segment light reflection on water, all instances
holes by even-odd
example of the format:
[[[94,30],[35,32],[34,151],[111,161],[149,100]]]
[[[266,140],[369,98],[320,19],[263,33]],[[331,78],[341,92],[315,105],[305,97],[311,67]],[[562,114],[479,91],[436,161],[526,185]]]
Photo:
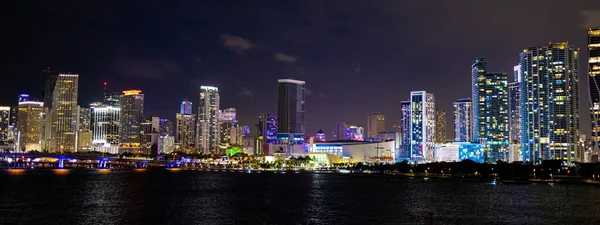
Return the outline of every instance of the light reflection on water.
[[[292,173],[283,174],[194,171],[182,170],[176,173],[166,170],[122,171],[118,170],[88,171],[67,170],[67,174],[55,175],[56,171],[40,172],[14,172],[0,173],[0,207],[3,217],[2,223],[13,224],[155,224],[159,223],[230,224],[236,223],[253,224],[367,224],[375,223],[412,224],[427,224],[431,216],[435,224],[589,224],[600,221],[600,199],[592,196],[600,196],[600,189],[596,187],[558,184],[492,185],[488,182],[469,182],[409,179],[390,177],[361,176],[328,174]]]

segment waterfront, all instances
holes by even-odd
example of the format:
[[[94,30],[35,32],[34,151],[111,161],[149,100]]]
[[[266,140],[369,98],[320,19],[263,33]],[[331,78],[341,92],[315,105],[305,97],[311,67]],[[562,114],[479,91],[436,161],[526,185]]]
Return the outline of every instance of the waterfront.
[[[587,185],[538,184],[494,184],[482,182],[469,182],[414,179],[405,178],[304,173],[271,173],[213,172],[157,169],[153,170],[43,171],[28,171],[18,174],[10,174],[3,170],[0,176],[0,209],[3,213],[2,224],[155,224],[159,223],[182,224],[359,224],[372,223],[395,224],[428,224],[431,214],[435,224],[600,224],[600,188]]]

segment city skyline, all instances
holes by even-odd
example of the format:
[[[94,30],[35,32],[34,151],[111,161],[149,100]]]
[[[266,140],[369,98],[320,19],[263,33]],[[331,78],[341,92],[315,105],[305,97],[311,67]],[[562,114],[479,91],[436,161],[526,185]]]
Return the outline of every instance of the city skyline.
[[[561,8],[558,4],[511,1],[499,3],[416,3],[408,5],[398,2],[376,2],[365,8],[353,1],[341,3],[278,3],[262,10],[258,4],[243,2],[228,4],[230,11],[211,3],[201,3],[157,5],[125,3],[121,10],[136,9],[140,14],[134,17],[117,11],[114,7],[94,3],[89,8],[80,3],[72,4],[58,3],[46,4],[12,3],[27,6],[31,11],[13,15],[21,20],[32,29],[15,33],[13,43],[3,54],[11,55],[1,73],[14,75],[15,82],[2,93],[0,105],[15,105],[15,96],[23,92],[40,97],[44,83],[42,70],[49,66],[63,72],[69,71],[80,74],[80,91],[78,105],[84,106],[91,102],[102,100],[103,82],[108,82],[109,90],[141,89],[150,100],[146,106],[147,114],[174,119],[172,113],[182,99],[196,101],[199,85],[219,86],[224,107],[237,107],[240,124],[253,124],[258,112],[276,112],[276,91],[268,80],[287,78],[303,80],[310,84],[306,108],[307,134],[323,129],[327,134],[338,120],[352,124],[366,124],[365,117],[370,111],[379,111],[386,116],[386,131],[399,122],[400,99],[387,93],[391,90],[402,92],[425,90],[435,94],[438,108],[450,112],[455,99],[469,97],[468,68],[464,63],[481,56],[495,63],[488,69],[509,74],[519,58],[514,54],[527,47],[568,40],[576,47],[581,48],[581,55],[587,55],[585,31],[590,27],[598,27],[595,11],[600,5],[594,1],[578,1]],[[152,12],[166,9],[182,12],[163,24],[154,19]],[[247,16],[244,12],[261,9],[265,16],[276,16],[282,19],[269,22]],[[516,20],[516,18],[548,18],[561,14],[560,23],[538,23],[533,20]],[[589,110],[581,110],[581,130],[589,135]],[[338,119],[336,110],[350,108],[356,100],[365,108],[345,113]],[[34,43],[28,38],[33,30],[48,37],[43,41]],[[99,24],[94,30],[64,20]],[[359,18],[371,18],[388,22],[373,26]],[[581,94],[580,109],[588,108],[588,95]],[[279,8],[294,7],[298,13],[281,14]],[[485,15],[516,15],[499,21]],[[220,26],[197,26],[207,22],[224,21]],[[188,9],[202,8],[204,13],[192,13],[196,19],[192,19]],[[109,18],[115,14],[127,16],[126,21]],[[581,92],[587,91],[587,81],[581,80]],[[419,69],[429,63],[440,65],[425,70]],[[534,6],[544,8],[534,12],[523,10]],[[355,90],[359,87],[368,90],[371,96]],[[468,32],[477,32],[486,38],[473,37]],[[92,8],[103,9],[101,14],[90,12]],[[326,104],[332,101],[340,101],[335,107]],[[239,21],[247,21],[247,26],[239,27]],[[347,41],[335,42],[340,37],[347,37]],[[165,93],[165,87],[178,87]],[[132,26],[143,20],[144,26]],[[580,68],[586,68],[582,58]],[[451,127],[451,121],[447,120],[446,127]],[[519,35],[527,30],[528,35]]]

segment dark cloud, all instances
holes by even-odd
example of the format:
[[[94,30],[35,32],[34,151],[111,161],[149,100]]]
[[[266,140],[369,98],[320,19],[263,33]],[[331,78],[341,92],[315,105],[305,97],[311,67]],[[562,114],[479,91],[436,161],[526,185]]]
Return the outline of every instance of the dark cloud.
[[[237,96],[243,96],[250,97],[254,97],[254,93],[249,89],[245,87],[241,89],[237,94]]]
[[[274,58],[279,61],[286,63],[295,63],[298,58],[298,57],[291,55],[285,54],[281,52],[277,52],[279,53],[274,54]]]
[[[223,42],[224,46],[228,48],[230,50],[236,53],[243,53],[248,50],[255,47],[256,45],[252,42],[251,41],[239,36],[232,35],[226,34],[222,34],[220,37]]]
[[[121,75],[131,76],[144,78],[151,79],[167,79],[169,76],[181,73],[181,68],[176,64],[172,62],[166,60],[160,59],[144,60],[125,58],[118,58],[114,60],[113,67],[114,73]]]
[[[584,19],[582,24],[581,25],[582,28],[599,28],[600,26],[600,9],[591,9],[587,10],[582,10],[581,14]]]

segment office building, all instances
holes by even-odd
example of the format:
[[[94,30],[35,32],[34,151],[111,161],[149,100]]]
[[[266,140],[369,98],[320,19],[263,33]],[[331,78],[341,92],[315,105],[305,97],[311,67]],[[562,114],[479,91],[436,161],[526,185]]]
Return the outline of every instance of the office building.
[[[220,116],[219,120],[222,121],[231,121],[236,120],[236,109],[234,108],[229,108],[224,110],[221,112],[220,110]]]
[[[436,109],[435,126],[435,137],[434,142],[439,144],[446,143],[446,128],[445,130],[446,124],[446,114],[445,110],[442,110]]]
[[[484,144],[487,150],[486,158],[488,162],[505,161],[508,157],[508,90],[507,77],[506,73],[487,73],[487,63],[485,58],[478,58],[473,62],[472,66],[473,94],[472,92],[473,122],[473,141]]]
[[[22,152],[37,151],[41,151],[42,133],[42,114],[44,110],[43,103],[44,102],[26,101],[19,102],[18,112],[19,114],[18,119],[19,128],[18,126],[17,143],[17,151]]]
[[[591,154],[598,154],[598,136],[600,133],[599,125],[600,127],[600,28],[596,29],[590,29],[588,32],[588,72],[589,89],[591,100],[590,110],[591,116],[591,138],[594,143],[593,148],[595,152]]]
[[[191,102],[186,99],[182,101],[180,108],[180,113],[186,115],[191,115],[192,113],[192,102]]]
[[[473,141],[472,136],[473,132],[472,127],[472,103],[470,98],[463,98],[457,100],[454,104],[454,133],[456,142],[469,142]]]
[[[77,74],[60,73],[56,79],[56,84],[52,96],[51,115],[51,127],[50,138],[51,142],[50,147],[50,152],[76,152],[76,148],[77,142],[76,135],[78,128],[78,120],[79,108],[77,104],[78,96],[78,81],[79,75]]]
[[[11,108],[7,106],[0,106],[0,144],[4,144],[8,142],[9,136],[10,116]]]
[[[201,86],[198,112],[196,145],[200,153],[208,154],[217,150],[218,149],[219,135],[219,107],[220,101],[218,89],[217,87],[207,86]]]
[[[15,127],[16,129],[18,122],[18,111],[19,107],[17,106],[11,106],[10,109],[10,118],[9,125]]]
[[[332,140],[345,140],[345,133],[348,126],[345,122],[341,122],[336,124],[333,130]]]
[[[95,151],[112,154],[119,154],[119,138],[121,109],[119,107],[104,105],[96,105],[91,107],[92,129],[92,140],[93,150]]]
[[[175,144],[175,140],[174,136],[159,136],[157,142],[158,150],[158,154],[165,154],[172,153],[174,150]]]
[[[196,135],[195,136],[196,122],[196,114],[192,114],[176,113],[176,129],[175,140],[176,144],[183,148],[183,151],[189,153],[194,152]]]
[[[288,79],[278,79],[278,103],[277,114],[278,134],[305,134],[305,123],[304,116],[305,110],[304,106],[305,102],[305,82],[303,81]]]
[[[91,129],[92,116],[91,112],[91,108],[83,108],[79,107],[78,116],[77,116],[79,120],[78,124],[77,137],[77,152],[87,152],[92,151],[93,143],[93,133]]]
[[[368,130],[367,136],[370,138],[377,138],[378,133],[386,131],[385,130],[385,119],[384,115],[378,112],[372,112],[368,117],[367,132]]]
[[[401,101],[401,117],[400,130],[401,144],[400,148],[401,148],[399,156],[400,158],[407,159],[411,157],[411,153],[410,149],[411,143],[411,101]]]
[[[125,90],[120,97],[120,134],[119,136],[120,152],[136,152],[142,147],[141,124],[144,113],[144,94],[141,93],[141,90]]]
[[[157,133],[161,136],[173,136],[173,123],[171,120],[164,118],[157,117],[153,116],[155,117],[151,117],[152,123],[152,132]]]
[[[364,131],[363,127],[359,126],[348,126],[350,127],[346,128],[345,135],[345,140],[363,141],[364,139],[363,135]]]
[[[251,134],[250,127],[246,125],[245,126],[241,126],[240,128],[242,133],[242,136],[246,137],[247,136],[251,136]]]
[[[434,153],[435,147],[434,143],[435,133],[435,101],[433,93],[428,93],[424,91],[413,91],[410,96],[411,102],[411,106],[410,119],[411,123],[410,128],[410,141],[411,159],[417,161],[434,161]]]
[[[509,84],[509,140],[511,144],[517,144],[521,142],[521,125],[520,118],[521,120],[520,100],[520,96],[521,82],[514,82]]]
[[[539,163],[543,160],[563,160],[570,163],[583,161],[583,149],[579,147],[579,69],[578,65],[579,51],[567,42],[557,42],[544,46],[532,47],[524,50],[520,55],[520,61],[522,73],[521,96],[521,149],[524,162]]]

